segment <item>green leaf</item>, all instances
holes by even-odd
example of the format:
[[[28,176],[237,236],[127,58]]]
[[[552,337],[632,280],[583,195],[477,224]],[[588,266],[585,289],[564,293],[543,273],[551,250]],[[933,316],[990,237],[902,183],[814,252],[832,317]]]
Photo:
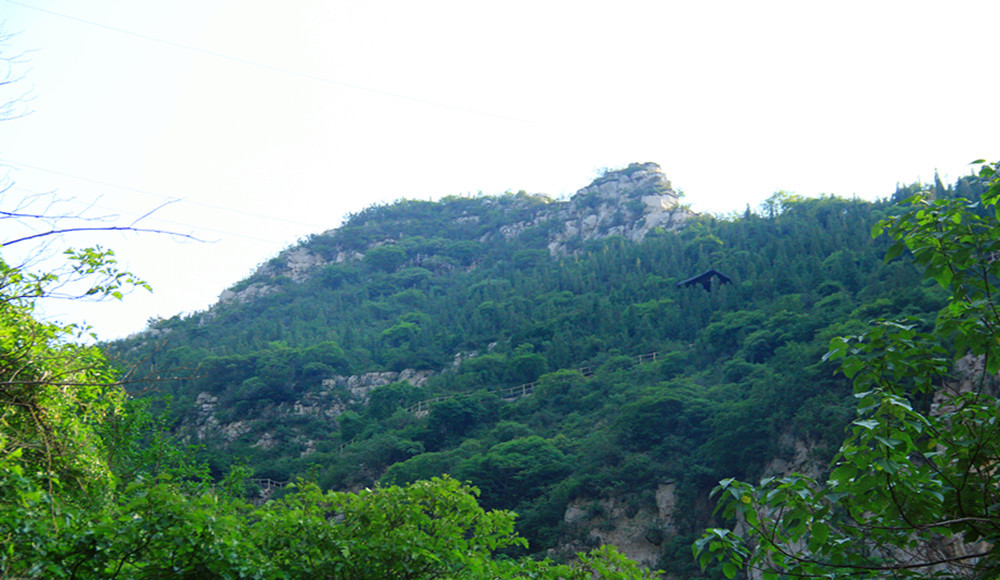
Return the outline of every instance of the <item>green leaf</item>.
[[[931,274],[935,281],[937,281],[942,287],[947,288],[950,284],[953,279],[953,274],[951,270],[946,267],[935,270],[932,274]]]
[[[813,537],[818,544],[822,545],[826,543],[830,531],[829,526],[822,522],[814,522],[811,529]]]
[[[897,258],[901,255],[905,247],[903,243],[897,242],[890,246],[886,253],[884,260],[885,263],[888,263]]]

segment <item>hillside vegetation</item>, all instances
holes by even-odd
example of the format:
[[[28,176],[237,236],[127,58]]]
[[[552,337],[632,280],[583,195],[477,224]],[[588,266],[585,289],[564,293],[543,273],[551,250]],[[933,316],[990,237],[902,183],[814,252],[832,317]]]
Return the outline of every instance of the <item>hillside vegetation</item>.
[[[79,344],[87,329],[38,319],[34,311],[39,299],[56,296],[78,299],[122,297],[123,287],[146,286],[144,281],[118,268],[113,252],[95,247],[66,251],[64,272],[38,271],[0,261],[0,578],[194,578],[315,579],[533,578],[579,580],[596,577],[634,579],[654,577],[608,545],[576,555],[572,564],[517,557],[529,544],[514,531],[514,512],[482,509],[476,488],[448,477],[436,477],[404,486],[381,485],[356,492],[323,491],[305,480],[285,487],[281,498],[256,507],[245,501],[250,474],[238,465],[216,479],[177,442],[164,417],[150,415],[148,399],[129,397],[123,386],[156,381],[155,373],[141,378],[114,367],[99,348]]]
[[[696,216],[676,205],[651,228],[649,196],[675,203],[677,196],[654,168],[639,164],[605,176],[564,203],[529,194],[401,202],[360,211],[337,229],[315,236],[264,264],[208,311],[156,322],[145,334],[107,346],[135,375],[163,377],[142,392],[155,398],[168,395],[177,433],[202,446],[201,457],[217,477],[244,461],[256,477],[280,482],[302,477],[324,489],[357,490],[376,484],[405,484],[446,474],[479,487],[483,508],[515,510],[530,553],[560,553],[616,541],[631,556],[684,577],[698,574],[689,545],[713,519],[708,493],[723,477],[755,478],[771,469],[825,465],[835,452],[856,409],[850,384],[824,356],[833,337],[862,333],[873,318],[909,315],[929,326],[946,298],[942,288],[926,281],[907,254],[884,262],[889,241],[870,236],[873,224],[900,211],[895,203],[920,187],[903,188],[882,202],[776,194],[761,208],[726,217]],[[733,280],[730,284],[678,287],[677,283],[713,267]],[[973,197],[981,188],[974,179],[963,179],[953,188],[935,187],[938,197]],[[511,398],[509,388],[530,383],[532,394]],[[422,413],[412,406],[431,400]]]

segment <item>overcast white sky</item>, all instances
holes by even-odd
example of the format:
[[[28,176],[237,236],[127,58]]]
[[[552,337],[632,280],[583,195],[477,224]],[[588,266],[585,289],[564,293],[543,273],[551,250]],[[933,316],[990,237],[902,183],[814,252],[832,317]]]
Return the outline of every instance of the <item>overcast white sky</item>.
[[[620,167],[634,161],[656,161],[696,211],[728,212],[754,206],[779,189],[810,196],[828,193],[874,199],[892,194],[897,182],[930,181],[936,168],[948,182],[968,173],[970,160],[999,158],[995,25],[1000,19],[1000,1],[899,2],[523,1],[346,0],[266,2],[255,0],[0,0],[0,20],[15,37],[0,46],[4,57],[28,50],[24,80],[4,92],[5,100],[29,90],[31,115],[0,123],[0,160],[14,186],[1,201],[8,207],[19,196],[49,191],[93,213],[119,213],[124,224],[169,200],[178,200],[140,224],[189,233],[212,243],[183,242],[160,236],[106,234],[96,240],[115,249],[126,266],[153,283],[154,294],[134,293],[119,305],[47,305],[50,317],[91,323],[103,339],[141,330],[149,318],[205,309],[228,286],[298,239],[337,226],[345,214],[400,197],[434,199],[443,195],[514,190],[565,196],[588,184],[602,167]]]

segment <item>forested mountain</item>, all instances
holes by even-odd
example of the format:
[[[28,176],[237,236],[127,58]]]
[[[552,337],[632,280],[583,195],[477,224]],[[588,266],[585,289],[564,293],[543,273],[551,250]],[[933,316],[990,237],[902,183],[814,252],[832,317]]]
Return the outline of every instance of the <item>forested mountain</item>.
[[[528,194],[451,198],[436,202],[402,201],[361,211],[338,228],[312,237],[263,265],[207,311],[156,322],[137,336],[105,346],[134,377],[151,378],[135,390],[171,407],[177,432],[202,446],[202,456],[220,476],[235,463],[246,462],[257,478],[286,482],[302,476],[323,488],[357,490],[378,482],[400,484],[447,474],[480,487],[483,507],[514,509],[531,553],[557,554],[598,543],[617,543],[633,558],[685,578],[697,574],[689,545],[713,519],[708,491],[724,477],[753,478],[790,467],[824,466],[840,444],[855,407],[849,383],[824,356],[833,337],[861,333],[872,319],[906,314],[931,323],[945,296],[903,255],[884,262],[888,241],[870,234],[874,223],[898,211],[896,202],[919,187],[903,188],[881,202],[775,194],[762,208],[727,217],[696,215],[685,208],[656,164],[635,164],[606,174],[565,202]],[[973,196],[975,182],[963,179],[953,189],[937,184],[938,197]],[[725,275],[704,285],[680,283],[711,269]]]

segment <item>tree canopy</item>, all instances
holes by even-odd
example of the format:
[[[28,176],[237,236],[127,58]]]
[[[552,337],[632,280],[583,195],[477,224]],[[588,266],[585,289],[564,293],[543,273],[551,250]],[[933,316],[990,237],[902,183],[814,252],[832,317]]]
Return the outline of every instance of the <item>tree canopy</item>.
[[[996,469],[1000,456],[1000,380],[1000,295],[1000,165],[979,162],[979,177],[988,187],[978,200],[917,195],[908,199],[909,210],[878,223],[872,235],[886,234],[895,241],[885,257],[890,262],[908,251],[927,276],[948,291],[948,300],[931,328],[916,319],[882,319],[860,335],[833,338],[827,359],[839,361],[839,370],[852,379],[857,413],[824,481],[800,474],[765,479],[757,486],[727,478],[717,487],[722,513],[738,522],[733,529],[710,529],[693,547],[703,566],[714,559],[723,562],[726,575],[733,578],[739,568],[750,568],[768,579],[788,576],[833,577],[888,575],[895,577],[995,577],[1000,567],[995,547],[1000,541],[1000,472]]]
[[[402,486],[379,486],[354,493],[321,491],[317,485],[301,481],[280,491],[281,497],[256,508],[246,502],[247,471],[237,466],[218,482],[173,439],[162,421],[153,418],[146,405],[127,396],[121,373],[98,348],[76,344],[78,328],[38,320],[33,313],[35,300],[45,295],[46,284],[59,284],[56,274],[34,275],[0,261],[0,578],[182,578],[329,579],[530,578],[653,578],[651,574],[607,546],[580,555],[572,565],[505,555],[507,549],[527,544],[514,530],[515,513],[479,507],[476,488],[445,476]],[[302,352],[276,346],[255,357],[255,371],[274,388],[296,376],[295,356],[308,356],[304,372],[324,374],[344,356],[337,346],[323,342]],[[141,281],[117,270],[111,252],[90,249],[77,252],[81,272],[102,278],[88,295],[120,297],[121,284]],[[503,456],[547,452],[558,470],[559,452],[537,437]],[[218,373],[234,372],[220,362]]]
[[[872,225],[903,210],[888,200],[782,197],[779,211],[693,218],[678,232],[653,230],[639,243],[614,236],[578,243],[563,255],[548,251],[549,234],[563,224],[533,221],[531,200],[518,195],[424,203],[401,202],[367,210],[340,228],[303,242],[298,248],[327,262],[292,278],[282,255],[233,288],[234,295],[205,312],[154,322],[149,333],[108,345],[108,352],[143,367],[199,369],[182,380],[156,383],[155,390],[173,397],[177,431],[204,445],[199,453],[216,479],[242,461],[260,478],[287,481],[305,475],[327,490],[406,484],[446,473],[481,488],[483,507],[517,511],[516,528],[536,554],[587,543],[622,520],[609,518],[608,501],[645,520],[633,543],[643,546],[645,560],[680,576],[698,574],[689,546],[712,521],[709,492],[721,478],[756,478],[795,441],[807,441],[820,463],[831,459],[855,408],[849,380],[835,373],[836,360],[822,360],[832,337],[861,333],[872,318],[910,316],[924,329],[944,303],[945,291],[922,278],[909,252],[883,263],[892,241],[870,235]],[[676,284],[714,267],[734,281],[705,290]],[[676,516],[669,522],[660,516],[656,495],[661,487],[673,489]],[[391,245],[393,260],[372,262],[362,254]],[[586,515],[574,524],[565,515],[578,511]],[[537,455],[545,469],[525,468]]]

